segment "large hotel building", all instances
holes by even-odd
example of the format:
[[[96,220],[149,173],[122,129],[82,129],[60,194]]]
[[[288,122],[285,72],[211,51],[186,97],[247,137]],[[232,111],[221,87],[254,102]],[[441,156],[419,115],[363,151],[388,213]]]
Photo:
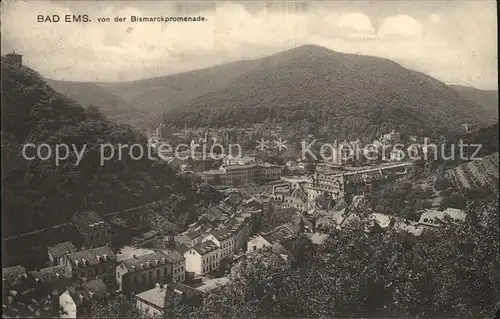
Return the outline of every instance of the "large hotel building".
[[[200,174],[203,180],[209,184],[216,185],[229,185],[236,186],[245,184],[275,180],[280,178],[282,171],[282,166],[266,163],[262,164],[238,165],[232,165],[219,168],[221,169],[215,170],[205,171]]]

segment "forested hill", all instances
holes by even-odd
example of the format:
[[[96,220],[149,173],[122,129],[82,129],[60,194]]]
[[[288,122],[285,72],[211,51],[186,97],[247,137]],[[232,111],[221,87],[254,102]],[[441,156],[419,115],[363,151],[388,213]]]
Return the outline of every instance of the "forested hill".
[[[471,123],[480,126],[492,123],[491,117],[483,108],[461,97],[456,91],[432,77],[405,68],[390,60],[374,57],[340,53],[316,45],[306,45],[257,60],[246,61],[253,66],[224,86],[182,103],[171,109],[166,110],[166,119],[178,125],[218,125],[251,123],[269,121],[280,121],[294,125],[306,121],[335,135],[364,136],[375,130],[386,131],[392,128],[405,133],[424,136],[444,134],[450,131],[461,132],[463,123]],[[228,64],[226,68],[239,68],[239,64]]]
[[[482,90],[471,87],[459,85],[449,85],[454,89],[464,98],[469,100],[485,108],[486,111],[490,112],[492,120],[498,120],[498,91],[494,90]]]
[[[115,145],[119,143],[131,145],[135,143],[146,144],[146,139],[126,125],[109,122],[95,107],[85,109],[75,102],[56,92],[34,71],[26,67],[17,67],[2,59],[2,146],[2,200],[3,238],[65,222],[76,212],[91,209],[101,213],[112,212],[146,203],[158,199],[179,197],[176,207],[186,214],[200,198],[188,180],[181,179],[166,163],[150,160],[146,156],[141,160],[132,160],[125,151],[121,161],[116,154],[114,159],[106,162],[104,166],[100,165],[100,144],[110,143]],[[86,145],[86,149],[79,165],[75,166],[77,157],[71,149],[69,159],[63,160],[57,167],[52,157],[45,161],[39,159],[27,160],[22,155],[22,145],[29,142],[35,144],[48,143],[54,150],[56,144],[66,144],[80,151]],[[33,156],[35,152],[31,151],[28,155]]]
[[[150,119],[146,112],[136,107],[99,85],[91,82],[71,82],[46,79],[45,81],[54,89],[58,92],[68,96],[84,106],[89,106],[93,105],[98,107],[103,114],[112,121],[120,123],[125,123],[137,128],[144,128]]]

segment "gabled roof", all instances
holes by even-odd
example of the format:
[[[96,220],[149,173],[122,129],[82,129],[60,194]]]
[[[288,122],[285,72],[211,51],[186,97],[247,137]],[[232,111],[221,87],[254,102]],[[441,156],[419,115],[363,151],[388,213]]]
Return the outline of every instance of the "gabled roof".
[[[116,257],[112,250],[108,245],[100,247],[78,251],[68,254],[67,255],[68,259],[72,262],[73,265],[77,265],[81,266],[83,264],[83,260],[85,260],[86,265],[96,265],[103,261],[104,261],[104,255],[107,261],[112,261],[116,260]]]
[[[160,251],[156,251],[154,252],[145,254],[126,259],[121,262],[126,268],[130,272],[141,271],[142,269],[151,268],[157,267],[158,265],[165,264],[170,264],[174,261],[164,253]]]
[[[221,228],[220,228],[213,231],[209,234],[212,234],[217,240],[222,241],[223,241],[229,238],[233,235],[233,230],[230,228],[226,226]]]
[[[49,251],[54,258],[59,258],[63,256],[68,253],[71,253],[76,251],[76,249],[72,242],[66,242],[55,245],[47,247],[48,253]]]
[[[198,230],[195,230],[191,231],[187,233],[183,234],[184,235],[188,237],[189,239],[193,240],[201,236],[202,234],[202,232]]]
[[[55,266],[46,268],[36,271],[32,271],[29,273],[33,278],[39,282],[43,283],[50,282],[56,280],[63,279],[67,279],[71,278],[71,273],[68,268],[64,265]]]
[[[167,288],[167,285],[161,287],[156,287],[152,289],[148,290],[136,295],[136,298],[143,300],[155,306],[160,309],[164,309],[168,307],[171,303],[176,295],[181,295],[183,292],[173,288],[171,289]]]
[[[191,248],[193,249],[198,253],[201,255],[204,255],[208,253],[218,249],[219,247],[212,241],[208,241],[201,243]]]
[[[169,259],[173,262],[175,262],[176,263],[186,259],[185,258],[178,250],[162,250],[162,254],[163,252],[167,257]]]

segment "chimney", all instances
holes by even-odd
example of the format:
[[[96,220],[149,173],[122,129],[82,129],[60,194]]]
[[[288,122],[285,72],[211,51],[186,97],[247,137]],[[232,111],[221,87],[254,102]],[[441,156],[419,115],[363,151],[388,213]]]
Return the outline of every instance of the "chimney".
[[[100,255],[96,255],[96,258],[98,262],[101,261],[101,256]]]
[[[161,259],[162,264],[165,264],[166,263],[166,259],[167,258],[163,257]]]
[[[160,284],[158,283],[156,283],[155,286],[156,288],[160,288]]]
[[[83,301],[84,297],[81,293],[79,296],[80,301]]]
[[[86,259],[82,259],[82,265],[86,265],[87,260]]]
[[[142,263],[140,263],[140,269],[144,269],[144,264]]]
[[[154,260],[154,265],[158,265],[159,264],[159,260],[157,259]]]
[[[59,278],[60,276],[60,274],[58,273],[56,273],[56,277]]]
[[[79,265],[79,260],[75,260],[74,262],[77,268]]]
[[[149,268],[151,264],[148,260],[146,263],[146,268]]]
[[[107,254],[103,254],[104,261],[107,261]]]
[[[131,265],[132,270],[135,271],[135,266],[133,265]]]

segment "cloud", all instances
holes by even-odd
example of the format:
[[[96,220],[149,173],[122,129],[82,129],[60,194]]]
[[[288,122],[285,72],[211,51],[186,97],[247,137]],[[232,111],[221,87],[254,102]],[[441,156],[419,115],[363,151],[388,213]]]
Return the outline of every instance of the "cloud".
[[[23,53],[27,65],[31,66],[45,76],[57,79],[95,81],[110,81],[157,76],[200,68],[232,61],[259,57],[308,43],[322,45],[337,51],[373,55],[391,59],[407,67],[422,71],[449,83],[458,83],[488,88],[495,87],[497,82],[496,25],[495,3],[486,1],[469,2],[453,0],[454,6],[441,10],[431,7],[419,15],[413,1],[407,1],[397,15],[382,16],[373,9],[384,4],[359,2],[356,6],[315,3],[310,6],[310,10],[285,14],[256,6],[251,10],[240,3],[219,4],[216,10],[200,12],[208,20],[204,22],[140,23],[101,23],[96,21],[98,17],[161,16],[175,15],[173,7],[167,2],[83,2],[12,1],[2,4],[2,51],[15,49]],[[37,23],[38,14],[90,14],[92,23]]]
[[[407,38],[422,38],[423,34],[423,26],[420,22],[413,18],[407,15],[395,15],[387,18],[382,25],[379,30],[377,34],[378,38],[388,38],[396,36]]]

